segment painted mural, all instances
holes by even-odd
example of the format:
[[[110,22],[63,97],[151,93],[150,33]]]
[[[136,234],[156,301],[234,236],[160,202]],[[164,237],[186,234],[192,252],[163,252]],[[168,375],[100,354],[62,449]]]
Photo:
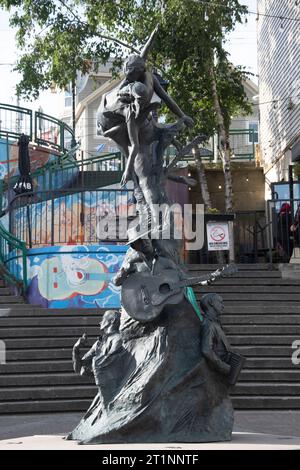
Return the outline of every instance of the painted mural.
[[[69,245],[86,243],[91,244],[103,240],[103,237],[99,240],[97,231],[98,223],[109,214],[111,216],[125,217],[135,215],[135,206],[131,200],[131,191],[105,191],[98,190],[72,194],[56,198],[52,201],[44,201],[15,209],[11,229],[14,236],[27,242],[29,237],[28,228],[30,223],[31,231],[32,246],[46,246],[52,243]],[[111,235],[111,239],[116,238]]]
[[[92,246],[79,245],[75,246],[49,247],[28,250],[28,286],[27,299],[30,304],[39,305],[48,308],[120,308],[120,288],[115,286],[112,282],[113,277],[121,265],[127,249],[126,245],[103,245]],[[22,268],[21,261],[12,254],[9,268],[19,279],[22,275]]]

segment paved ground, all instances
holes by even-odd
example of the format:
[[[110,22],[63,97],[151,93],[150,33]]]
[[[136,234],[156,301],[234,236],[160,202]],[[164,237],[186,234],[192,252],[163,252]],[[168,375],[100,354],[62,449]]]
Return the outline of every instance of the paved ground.
[[[76,426],[82,416],[82,413],[55,413],[51,414],[41,414],[6,416],[0,416],[0,440],[19,437],[38,435],[62,435],[66,434]],[[283,436],[289,436],[300,437],[300,411],[235,411],[235,423],[234,432],[261,433]]]
[[[63,440],[62,436],[48,435],[23,437],[7,440],[0,440],[0,450],[82,450],[108,450],[113,453],[116,450],[162,450],[169,451],[184,450],[188,451],[203,450],[300,450],[300,438],[296,437],[292,437],[276,436],[268,434],[246,433],[234,433],[230,442],[212,443],[201,443],[185,444],[179,443],[157,444],[143,444],[87,445],[79,445],[75,442]]]

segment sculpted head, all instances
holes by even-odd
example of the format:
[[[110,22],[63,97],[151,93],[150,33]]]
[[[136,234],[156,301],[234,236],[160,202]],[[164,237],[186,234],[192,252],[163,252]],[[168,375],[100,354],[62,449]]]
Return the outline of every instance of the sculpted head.
[[[133,82],[141,80],[145,74],[146,68],[145,60],[141,57],[138,55],[130,55],[127,59],[124,65],[124,73],[126,77],[129,82]]]
[[[200,301],[200,306],[203,311],[205,316],[212,319],[216,319],[221,315],[224,313],[224,305],[223,298],[219,295],[215,293],[204,294]]]
[[[104,332],[105,333],[118,331],[120,326],[120,312],[117,310],[107,310],[104,314],[102,320],[100,324],[100,330]]]

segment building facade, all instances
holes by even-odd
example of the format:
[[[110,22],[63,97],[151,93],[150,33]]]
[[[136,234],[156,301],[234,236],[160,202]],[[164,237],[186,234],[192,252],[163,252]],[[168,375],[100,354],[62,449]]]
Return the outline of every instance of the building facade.
[[[78,75],[76,87],[76,110],[75,114],[76,118],[76,138],[81,142],[81,149],[85,155],[99,155],[117,151],[118,150],[112,140],[105,138],[99,134],[97,127],[97,121],[96,116],[103,94],[114,88],[120,79],[113,80],[110,71],[110,63],[104,66],[102,65],[88,75],[84,76]],[[233,152],[232,156],[233,160],[254,160],[255,148],[259,140],[259,124],[258,107],[254,106],[251,115],[245,116],[233,116],[231,126],[232,133],[231,138],[231,147]],[[72,120],[72,98],[70,89],[63,92],[59,92],[59,117],[70,125]],[[253,98],[258,95],[258,87],[252,80],[245,80],[244,85],[245,92],[250,102],[253,103]],[[218,161],[217,143],[218,139],[213,137],[207,146],[211,152],[211,160]]]
[[[270,199],[274,193],[272,189],[275,183],[289,180],[289,165],[300,160],[300,44],[299,28],[300,10],[300,2],[296,0],[289,0],[282,2],[275,0],[258,0],[257,30],[258,44],[259,99],[260,123],[260,152],[266,180],[266,199]]]

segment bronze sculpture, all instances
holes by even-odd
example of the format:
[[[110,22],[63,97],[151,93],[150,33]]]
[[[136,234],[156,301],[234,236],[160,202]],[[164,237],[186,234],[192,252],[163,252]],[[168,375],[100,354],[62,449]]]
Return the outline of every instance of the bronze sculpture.
[[[76,428],[67,437],[85,443],[166,442],[201,442],[230,440],[233,426],[233,410],[229,394],[231,385],[235,383],[243,361],[238,364],[238,356],[231,350],[217,317],[222,313],[222,299],[214,294],[203,298],[201,305],[203,316],[199,315],[182,289],[190,282],[180,259],[177,240],[153,237],[153,232],[161,233],[163,228],[158,218],[154,216],[154,227],[141,224],[156,212],[155,204],[168,204],[165,187],[165,181],[176,160],[167,169],[163,164],[164,151],[184,126],[193,124],[192,119],[186,116],[162,88],[154,74],[146,69],[145,61],[156,34],[155,30],[140,55],[130,56],[125,65],[125,79],[111,92],[104,96],[98,112],[98,124],[103,134],[112,138],[127,157],[127,164],[122,180],[122,185],[132,178],[139,216],[135,227],[129,229],[129,240],[130,246],[121,268],[114,278],[115,285],[121,286],[123,300],[130,283],[132,289],[128,297],[142,294],[144,301],[153,307],[153,297],[147,298],[147,286],[140,280],[147,275],[148,286],[163,273],[167,282],[158,285],[159,294],[164,294],[165,285],[171,286],[166,273],[176,273],[178,281],[182,281],[179,297],[171,304],[166,303],[148,317],[147,308],[144,313],[126,311],[123,304],[121,311],[109,311],[105,313],[101,325],[101,336],[88,353],[81,358],[80,347],[85,341],[85,336],[75,344],[73,352],[74,370],[78,373],[93,373],[99,390],[91,406]],[[179,119],[175,124],[158,125],[149,112],[158,106],[154,94],[163,100]],[[212,280],[218,275],[213,272]]]

